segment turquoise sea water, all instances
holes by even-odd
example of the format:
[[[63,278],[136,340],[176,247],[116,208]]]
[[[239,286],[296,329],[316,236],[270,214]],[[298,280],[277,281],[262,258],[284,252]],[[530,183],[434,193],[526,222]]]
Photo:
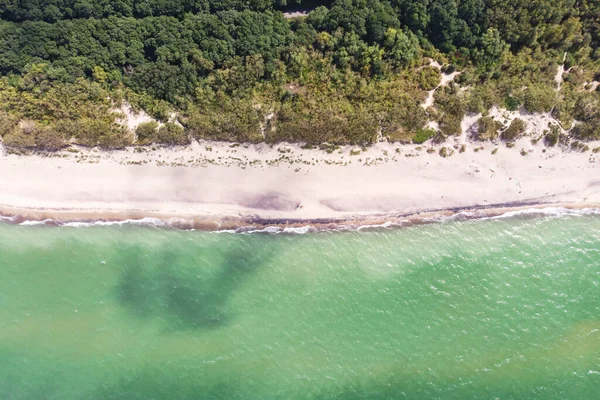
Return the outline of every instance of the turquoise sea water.
[[[600,392],[600,216],[570,216],[450,222],[375,232],[316,233],[303,235],[229,234],[124,226],[82,228],[0,225],[0,399],[439,399],[597,399]]]

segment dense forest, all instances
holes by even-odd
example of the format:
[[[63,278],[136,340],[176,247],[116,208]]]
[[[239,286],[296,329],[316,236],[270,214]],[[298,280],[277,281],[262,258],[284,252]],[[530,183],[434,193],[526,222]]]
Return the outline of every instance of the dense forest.
[[[600,0],[312,0],[0,0],[0,135],[5,146],[54,150],[71,143],[109,148],[156,143],[179,145],[200,138],[237,141],[266,142],[290,141],[312,144],[370,144],[377,140],[420,142],[432,137],[439,142],[461,132],[461,122],[466,113],[481,113],[475,140],[515,139],[524,130],[498,123],[487,115],[494,108],[535,113],[549,113],[556,122],[546,134],[549,145],[600,138]],[[132,133],[119,123],[121,104],[128,104],[153,116],[159,123],[143,123]],[[454,81],[439,87],[442,75],[457,71]],[[428,108],[422,106],[429,92],[436,87],[433,103]],[[564,65],[564,81],[556,82],[557,71]],[[292,19],[289,11],[304,11]]]

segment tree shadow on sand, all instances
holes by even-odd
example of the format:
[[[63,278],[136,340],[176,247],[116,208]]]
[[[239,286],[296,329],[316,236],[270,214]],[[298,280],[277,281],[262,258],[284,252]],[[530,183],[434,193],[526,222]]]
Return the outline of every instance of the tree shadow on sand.
[[[228,249],[212,262],[198,256],[199,262],[193,258],[181,256],[175,249],[165,248],[158,252],[154,250],[150,253],[139,247],[128,248],[124,250],[126,257],[121,278],[117,288],[118,298],[123,305],[136,316],[146,318],[156,317],[167,321],[172,329],[197,329],[218,327],[227,324],[232,315],[227,306],[229,299],[236,290],[263,265],[272,258],[272,251],[256,251],[238,244],[232,249]]]

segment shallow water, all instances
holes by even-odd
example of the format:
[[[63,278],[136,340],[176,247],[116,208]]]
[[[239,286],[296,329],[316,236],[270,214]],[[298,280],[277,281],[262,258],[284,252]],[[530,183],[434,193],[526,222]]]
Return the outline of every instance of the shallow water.
[[[488,398],[597,399],[600,382],[600,216],[565,216],[452,222],[375,232],[329,233],[287,235],[208,233],[130,226],[75,228],[0,224],[0,399],[307,399]]]

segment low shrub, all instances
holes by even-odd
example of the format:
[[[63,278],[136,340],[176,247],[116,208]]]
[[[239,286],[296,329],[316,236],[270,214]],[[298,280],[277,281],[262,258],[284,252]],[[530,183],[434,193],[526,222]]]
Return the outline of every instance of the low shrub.
[[[585,152],[589,150],[590,150],[589,146],[579,141],[573,141],[570,146],[572,150],[580,152]]]
[[[147,144],[151,143],[155,141],[158,129],[158,123],[154,121],[146,122],[139,124],[135,131],[137,143],[142,144]]]
[[[462,121],[462,116],[458,116],[449,114],[444,114],[439,121],[439,127],[441,132],[446,136],[460,135],[462,133],[462,129],[461,125]]]
[[[439,153],[440,156],[444,158],[450,157],[454,152],[454,150],[448,148],[444,146],[445,147],[440,148]]]
[[[478,122],[477,139],[481,141],[490,140],[495,140],[498,136],[498,131],[500,127],[500,123],[496,121],[490,117],[481,117]]]
[[[537,112],[549,112],[556,102],[556,93],[554,88],[543,85],[536,85],[526,89],[524,97],[524,106],[528,112],[534,113]]]
[[[8,147],[25,148],[31,148],[35,147],[35,140],[34,136],[26,132],[21,129],[16,129],[11,132],[3,136],[3,144]]]
[[[190,140],[187,134],[185,133],[184,128],[174,123],[167,122],[162,126],[158,129],[157,138],[157,143],[169,145],[185,145],[190,144]]]
[[[419,86],[422,90],[429,91],[435,89],[441,82],[441,74],[439,69],[435,67],[427,66],[420,70],[417,79]]]
[[[133,135],[123,126],[108,119],[101,119],[84,118],[75,120],[64,119],[57,122],[53,125],[53,129],[57,132],[67,141],[72,140],[77,144],[84,146],[91,147],[99,146],[106,149],[118,149],[132,144],[133,140]]]
[[[553,147],[558,143],[560,134],[560,131],[558,126],[554,124],[553,123],[550,127],[550,131],[544,136],[544,143],[548,146]]]
[[[3,137],[8,134],[12,133],[15,129],[18,122],[17,118],[7,113],[0,112],[0,137]]]
[[[501,138],[506,141],[513,141],[520,137],[524,133],[526,128],[526,122],[516,117],[511,123],[509,127],[502,132]]]
[[[573,127],[572,131],[572,135],[576,138],[580,140],[595,140],[600,139],[600,125],[597,125],[600,121],[596,122],[595,120],[590,122],[583,122],[578,124]]]
[[[451,84],[451,85],[440,90],[436,91],[434,104],[438,109],[440,113],[439,122],[440,130],[445,136],[458,135],[462,134],[461,127],[461,123],[467,109],[467,103],[463,93],[462,94],[457,86]]]
[[[572,115],[572,110],[569,106],[566,101],[558,101],[552,110],[552,117],[558,121],[566,129],[570,129],[573,125],[574,119]]]
[[[510,111],[517,111],[521,104],[521,101],[515,97],[511,96],[507,96],[504,101],[504,105],[506,109]]]
[[[50,127],[41,127],[36,130],[35,135],[35,147],[42,150],[51,151],[56,151],[66,146],[66,143],[64,137],[61,133]]]
[[[116,124],[110,124],[108,130],[103,132],[100,136],[96,145],[103,148],[108,149],[120,149],[132,144],[133,137],[129,133],[126,128],[120,125]]]
[[[467,104],[467,111],[475,113],[480,113],[484,114],[494,106],[501,102],[500,100],[495,92],[493,88],[488,85],[482,84],[477,84],[469,90],[469,94]]]
[[[15,126],[10,133],[5,134],[3,140],[4,144],[8,147],[21,148],[28,148],[49,151],[55,151],[67,146],[63,135],[53,128],[49,126],[43,126],[38,124],[33,121],[22,121],[19,126]]]
[[[436,133],[435,129],[429,128],[425,128],[423,129],[418,129],[416,133],[412,139],[412,142],[416,144],[421,144],[433,137]]]

